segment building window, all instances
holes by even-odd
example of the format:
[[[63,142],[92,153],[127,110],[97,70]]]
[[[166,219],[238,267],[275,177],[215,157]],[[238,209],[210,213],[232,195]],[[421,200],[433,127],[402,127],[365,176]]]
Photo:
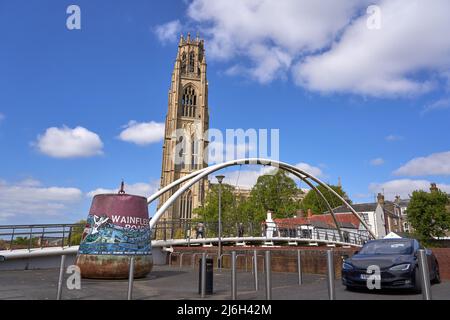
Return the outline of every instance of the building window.
[[[191,219],[192,215],[192,194],[191,189],[183,194],[180,205],[180,218],[183,220],[187,220]]]
[[[187,63],[186,54],[187,53],[183,53],[182,55],[181,68],[181,72],[182,74],[186,74]]]
[[[192,86],[189,86],[184,89],[182,97],[181,105],[182,109],[182,116],[187,117],[196,117],[196,114],[197,98],[195,90]]]
[[[195,67],[195,54],[192,50],[192,52],[190,52],[189,57],[189,73],[194,73]]]

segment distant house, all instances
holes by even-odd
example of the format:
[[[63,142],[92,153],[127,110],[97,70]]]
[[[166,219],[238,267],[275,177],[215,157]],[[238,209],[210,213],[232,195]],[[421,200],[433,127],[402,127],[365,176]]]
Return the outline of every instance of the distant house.
[[[384,194],[383,196],[380,192],[377,197],[377,202],[371,203],[352,204],[353,209],[362,217],[364,221],[375,235],[378,238],[382,238],[391,232],[404,232],[404,227],[403,222],[405,219],[405,212],[407,205],[405,207],[406,200],[401,200],[398,198],[397,202],[385,201]],[[332,210],[336,213],[351,213],[347,206],[343,205]],[[365,229],[361,223],[360,227],[360,231]]]

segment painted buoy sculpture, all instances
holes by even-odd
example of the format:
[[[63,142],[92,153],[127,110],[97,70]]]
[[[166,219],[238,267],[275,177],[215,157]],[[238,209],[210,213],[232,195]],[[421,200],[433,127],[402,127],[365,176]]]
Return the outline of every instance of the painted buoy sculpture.
[[[87,224],[84,231],[75,264],[80,268],[82,278],[103,279],[127,279],[129,272],[130,256],[135,256],[135,262],[134,277],[139,278],[144,277],[152,270],[153,262],[151,248],[151,231],[149,225],[149,219],[147,199],[143,197],[126,194],[124,190],[124,183],[122,182],[121,189],[118,194],[106,194],[96,195],[93,199],[87,220]]]

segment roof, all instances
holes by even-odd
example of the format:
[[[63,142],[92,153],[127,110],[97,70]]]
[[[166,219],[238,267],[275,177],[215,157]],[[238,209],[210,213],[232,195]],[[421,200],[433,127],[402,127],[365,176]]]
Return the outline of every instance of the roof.
[[[331,214],[322,214],[320,215],[314,215],[309,218],[305,217],[288,218],[278,219],[274,219],[274,222],[279,226],[309,225],[312,225],[319,228],[335,228],[334,220]],[[336,215],[336,219],[340,227],[345,228],[350,228],[355,229],[359,228],[360,220],[351,213],[341,213]]]
[[[370,212],[375,211],[378,204],[379,203],[361,203],[359,204],[353,204],[351,205],[353,209],[357,212]],[[342,205],[332,210],[336,213],[347,213],[351,212],[349,208],[345,205]]]

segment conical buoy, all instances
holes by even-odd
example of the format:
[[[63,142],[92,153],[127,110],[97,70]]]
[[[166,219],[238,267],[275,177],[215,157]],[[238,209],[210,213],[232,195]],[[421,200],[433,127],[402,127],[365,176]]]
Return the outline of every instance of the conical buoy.
[[[143,197],[126,194],[123,189],[123,181],[121,191],[117,194],[101,194],[94,197],[87,220],[87,224],[84,231],[75,264],[80,268],[82,278],[105,279],[128,279],[130,256],[135,256],[135,265],[134,274],[135,278],[144,277],[152,270],[153,262],[151,248],[151,231],[149,225],[149,219],[147,199]]]

